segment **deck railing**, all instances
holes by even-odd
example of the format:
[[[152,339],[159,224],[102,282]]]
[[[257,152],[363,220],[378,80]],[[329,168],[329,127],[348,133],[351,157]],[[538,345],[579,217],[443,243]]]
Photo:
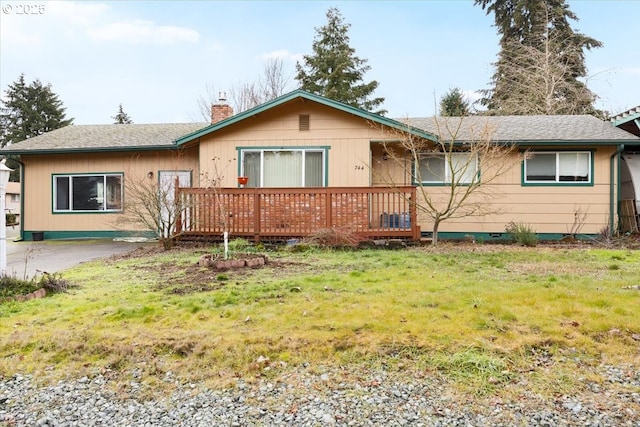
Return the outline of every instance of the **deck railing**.
[[[415,205],[410,201],[415,200],[416,193],[414,186],[392,188],[382,187],[325,187],[303,188],[176,188],[176,199],[183,208],[176,229],[176,236],[214,238],[226,231],[235,236],[242,236],[256,240],[278,240],[310,236],[323,229],[343,229],[368,239],[397,238],[418,240],[420,236]]]

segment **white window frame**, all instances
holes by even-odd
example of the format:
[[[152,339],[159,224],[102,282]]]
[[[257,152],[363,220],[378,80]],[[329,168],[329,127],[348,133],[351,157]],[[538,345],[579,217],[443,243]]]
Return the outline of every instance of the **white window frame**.
[[[525,158],[523,164],[523,184],[552,185],[593,185],[593,151],[576,150],[574,151],[531,151],[528,158]],[[586,155],[587,159],[586,172],[587,170],[587,180],[573,180],[561,179],[561,176],[570,176],[568,175],[561,175],[561,163],[560,159],[562,155],[568,155],[566,154],[579,156],[580,155]],[[528,161],[537,155],[555,155],[555,175],[554,179],[529,179],[528,165]]]
[[[242,176],[246,176],[244,157],[246,153],[260,153],[260,171],[259,182],[254,187],[264,188],[265,176],[264,178],[265,168],[265,153],[282,152],[299,152],[302,154],[301,177],[300,181],[302,184],[299,188],[303,188],[307,187],[306,182],[306,153],[320,153],[322,157],[321,176],[321,186],[326,187],[326,175],[327,153],[326,149],[322,148],[244,148],[240,149],[241,154],[240,157],[240,172]],[[250,177],[250,184],[252,177]]]
[[[122,212],[124,199],[124,173],[114,173],[92,174],[56,174],[52,176],[52,184],[53,192],[52,207],[54,213],[92,213],[115,212]],[[96,202],[102,206],[98,209],[74,209],[73,202],[74,178],[81,178],[84,177],[102,177],[102,194],[96,194]],[[58,179],[64,179],[68,179],[67,195],[68,199],[68,208],[58,208]],[[119,201],[113,202],[106,200],[109,196],[106,194],[108,189],[107,180],[110,177],[117,177],[120,181],[120,187],[118,191]]]
[[[479,169],[478,154],[476,153],[462,152],[455,152],[451,153],[433,153],[425,154],[420,156],[420,162],[430,159],[440,159],[444,162],[445,175],[442,180],[426,180],[422,174],[420,184],[435,185],[451,185],[453,176],[451,168],[451,164],[455,164],[455,157],[452,157],[451,161],[446,160],[448,156],[466,156],[467,158],[470,156],[475,156],[475,167],[472,173],[465,171],[463,176],[457,177],[454,183],[456,185],[468,185],[478,181],[479,177]],[[414,179],[417,184],[417,173],[414,174]],[[467,160],[465,159],[463,164],[467,164]],[[416,166],[417,168],[421,168],[421,164]],[[469,162],[470,166],[473,163]],[[463,171],[459,171],[457,172],[462,173]]]

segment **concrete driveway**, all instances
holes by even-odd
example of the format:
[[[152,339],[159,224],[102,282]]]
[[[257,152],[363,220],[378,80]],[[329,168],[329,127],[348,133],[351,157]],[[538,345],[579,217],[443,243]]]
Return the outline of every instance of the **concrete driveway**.
[[[7,273],[21,279],[25,278],[29,279],[44,272],[52,273],[59,272],[85,262],[131,251],[142,246],[157,245],[157,242],[138,242],[134,243],[122,241],[115,241],[106,239],[86,240],[63,240],[25,241],[17,242],[13,241],[19,234],[19,230],[7,226]]]

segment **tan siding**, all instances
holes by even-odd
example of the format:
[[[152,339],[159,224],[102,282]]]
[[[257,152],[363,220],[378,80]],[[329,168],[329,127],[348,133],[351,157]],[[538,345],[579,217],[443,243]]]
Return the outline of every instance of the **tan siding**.
[[[52,174],[111,173],[124,173],[124,178],[135,176],[145,176],[149,172],[153,172],[155,180],[159,170],[194,170],[194,180],[198,177],[197,169],[198,165],[194,149],[180,157],[166,152],[133,154],[109,153],[69,155],[62,156],[54,155],[25,157],[24,195],[27,211],[23,218],[24,230],[77,231],[122,230],[122,213],[94,213],[84,214],[76,213],[54,214],[52,203]],[[135,229],[131,226],[126,229]],[[126,201],[126,189],[124,195]]]
[[[309,147],[314,146],[331,147],[328,151],[328,186],[369,186],[371,172],[368,167],[370,154],[370,140],[389,137],[366,121],[308,101],[285,106],[274,111],[269,111],[245,120],[241,129],[236,129],[232,126],[212,136],[204,137],[200,143],[201,170],[210,176],[215,176],[212,159],[217,159],[219,175],[223,176],[223,186],[235,187],[239,163],[237,147]],[[310,118],[310,131],[299,131],[299,114],[308,114]]]
[[[586,212],[586,218],[579,232],[584,233],[597,234],[607,225],[610,217],[610,188],[609,184],[610,168],[610,157],[616,148],[599,148],[594,154],[594,186],[524,186],[520,183],[522,179],[521,166],[518,162],[508,173],[504,175],[487,189],[491,196],[486,201],[486,211],[490,213],[481,217],[472,217],[452,219],[443,222],[440,227],[440,232],[474,232],[497,233],[504,232],[507,224],[512,221],[530,224],[538,233],[569,233],[573,226],[576,212]],[[433,223],[423,214],[419,222],[423,231],[430,231]],[[427,187],[431,194],[446,193],[447,187]]]

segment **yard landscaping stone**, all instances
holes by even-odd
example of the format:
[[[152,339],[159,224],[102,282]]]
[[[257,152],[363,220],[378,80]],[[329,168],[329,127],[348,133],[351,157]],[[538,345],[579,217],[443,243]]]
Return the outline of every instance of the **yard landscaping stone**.
[[[601,365],[594,370],[604,381],[600,384],[586,385],[585,390],[544,400],[523,388],[512,402],[489,396],[475,398],[455,393],[447,381],[437,377],[382,373],[349,372],[349,380],[343,380],[344,372],[318,371],[302,367],[281,372],[279,376],[247,382],[240,379],[234,386],[224,389],[209,389],[200,384],[181,384],[168,372],[163,379],[178,386],[170,395],[150,394],[146,387],[136,381],[119,384],[107,374],[60,381],[52,385],[38,385],[32,376],[18,374],[8,378],[0,378],[0,426],[237,426],[514,426],[640,426],[640,374],[630,366]]]

